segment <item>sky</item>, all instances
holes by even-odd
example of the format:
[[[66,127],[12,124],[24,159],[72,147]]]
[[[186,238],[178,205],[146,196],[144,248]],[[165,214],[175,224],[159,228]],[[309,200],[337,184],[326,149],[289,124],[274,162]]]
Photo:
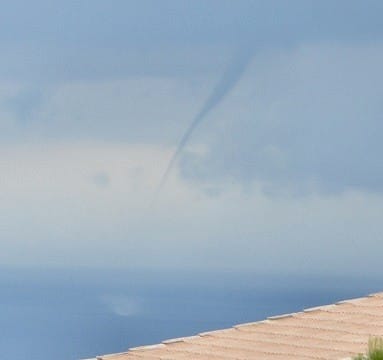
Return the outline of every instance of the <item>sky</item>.
[[[2,1],[0,44],[0,264],[9,266],[156,268],[251,270],[261,272],[374,274],[379,272],[383,247],[383,171],[382,160],[383,26],[381,20],[383,4],[380,0],[348,1],[167,0],[59,1],[37,0],[33,1]],[[172,157],[173,162],[163,180]]]

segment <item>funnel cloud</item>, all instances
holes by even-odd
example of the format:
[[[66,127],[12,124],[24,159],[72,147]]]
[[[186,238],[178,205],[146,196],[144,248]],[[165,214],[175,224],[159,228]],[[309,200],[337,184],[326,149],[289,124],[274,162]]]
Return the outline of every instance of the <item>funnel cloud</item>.
[[[196,128],[208,115],[214,108],[218,106],[228,93],[233,89],[240,79],[251,60],[254,53],[252,49],[243,50],[243,49],[235,54],[234,58],[231,62],[221,78],[214,88],[212,92],[205,102],[200,110],[194,118],[182,137],[177,147],[170,160],[158,187],[157,189],[155,199],[159,194],[166,183],[169,175],[183,150]]]

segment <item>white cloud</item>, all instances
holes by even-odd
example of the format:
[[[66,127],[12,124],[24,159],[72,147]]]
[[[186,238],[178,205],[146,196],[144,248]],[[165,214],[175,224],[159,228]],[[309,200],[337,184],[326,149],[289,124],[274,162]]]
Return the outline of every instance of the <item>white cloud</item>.
[[[93,142],[85,143],[38,144],[2,146],[0,162],[1,184],[0,222],[2,251],[0,257],[1,263],[67,266],[71,265],[133,267],[171,267],[251,269],[257,271],[317,271],[326,272],[363,271],[370,272],[379,271],[379,255],[382,250],[380,235],[383,229],[379,219],[383,210],[383,198],[355,192],[347,192],[340,196],[309,196],[305,198],[276,198],[265,196],[257,184],[246,193],[237,185],[226,186],[218,196],[209,196],[187,185],[174,173],[152,211],[148,207],[161,174],[172,149]],[[99,170],[109,175],[110,183],[105,189],[95,185],[91,178]]]
[[[10,127],[7,132],[0,134],[0,140],[44,139],[75,140],[92,139],[122,141],[132,143],[163,143],[176,140],[203,101],[211,81],[211,77],[180,77],[142,76],[119,80],[77,81],[65,82],[37,87],[26,84],[13,84],[12,89],[5,83],[0,85],[0,112],[3,116],[0,120],[0,125]]]

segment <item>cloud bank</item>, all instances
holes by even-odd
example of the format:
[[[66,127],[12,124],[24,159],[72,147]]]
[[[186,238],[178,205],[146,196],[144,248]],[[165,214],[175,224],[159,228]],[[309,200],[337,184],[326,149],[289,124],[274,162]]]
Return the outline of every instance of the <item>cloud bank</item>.
[[[224,123],[216,133],[211,133],[211,142],[207,143],[208,150],[203,154],[189,154],[183,158],[182,173],[185,178],[201,182],[234,180],[248,184],[253,181],[262,182],[265,191],[276,194],[281,193],[307,194],[311,192],[336,193],[352,188],[361,190],[382,192],[383,188],[383,168],[379,163],[383,147],[380,137],[383,132],[381,96],[383,92],[383,75],[380,68],[383,57],[383,46],[379,44],[359,47],[344,47],[321,44],[322,45],[300,47],[290,51],[267,54],[257,60],[230,104],[225,105],[216,116],[216,125],[221,119]]]
[[[0,263],[10,265],[183,268],[251,270],[257,272],[380,272],[382,196],[381,142],[383,31],[381,18],[383,1],[306,1],[201,0],[125,1],[60,2],[15,0],[2,2],[0,44],[0,221]],[[194,126],[207,119],[189,140],[190,131],[180,145],[184,149],[168,179],[155,213],[148,214],[146,210],[167,163],[196,113]],[[238,53],[238,59],[211,94],[236,48],[257,54],[246,68],[248,57]]]

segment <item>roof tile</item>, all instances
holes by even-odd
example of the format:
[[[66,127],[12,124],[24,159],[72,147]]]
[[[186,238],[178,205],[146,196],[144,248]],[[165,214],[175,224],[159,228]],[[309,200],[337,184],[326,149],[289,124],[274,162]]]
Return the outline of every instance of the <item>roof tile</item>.
[[[252,323],[240,324],[228,329],[205,332],[195,336],[165,340],[162,344],[134,348],[124,353],[114,354],[96,357],[101,360],[201,360],[213,360],[217,359],[238,360],[260,359],[265,360],[343,360],[365,351],[370,336],[383,336],[383,293],[376,293],[366,297],[341,301],[335,304],[306,309],[302,312],[270,317],[266,320]]]

